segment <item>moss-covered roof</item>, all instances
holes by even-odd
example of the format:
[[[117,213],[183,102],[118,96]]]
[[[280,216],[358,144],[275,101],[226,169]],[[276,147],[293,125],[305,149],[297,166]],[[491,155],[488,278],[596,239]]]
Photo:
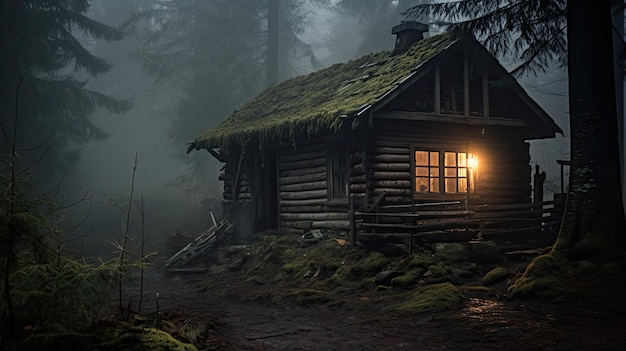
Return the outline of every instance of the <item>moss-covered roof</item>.
[[[190,148],[202,148],[225,147],[234,143],[242,143],[254,135],[261,140],[272,140],[289,139],[303,132],[313,135],[323,131],[334,130],[338,128],[342,115],[353,116],[363,109],[378,103],[383,96],[402,84],[408,77],[430,59],[448,48],[459,40],[453,33],[445,33],[421,40],[410,48],[405,53],[393,56],[388,51],[367,55],[345,63],[339,64],[305,75],[290,79],[269,88],[235,112],[218,125],[196,138]]]

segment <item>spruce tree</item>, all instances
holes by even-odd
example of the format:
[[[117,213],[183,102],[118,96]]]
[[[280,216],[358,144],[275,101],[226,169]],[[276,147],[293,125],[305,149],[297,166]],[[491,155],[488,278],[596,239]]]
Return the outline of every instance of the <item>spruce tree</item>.
[[[89,48],[99,40],[113,41],[122,39],[125,32],[90,19],[87,15],[91,3],[87,0],[29,0],[17,1],[9,0],[0,4],[0,121],[5,132],[12,129],[12,117],[15,112],[15,89],[22,75],[24,78],[19,99],[20,123],[28,128],[20,128],[18,137],[21,147],[18,152],[24,165],[39,163],[36,174],[38,185],[49,187],[58,183],[61,177],[79,158],[81,146],[88,142],[104,138],[106,134],[90,121],[89,117],[96,109],[104,108],[117,115],[130,108],[131,102],[113,98],[99,92],[89,90],[88,78],[106,73],[111,67],[107,62],[91,54]]]

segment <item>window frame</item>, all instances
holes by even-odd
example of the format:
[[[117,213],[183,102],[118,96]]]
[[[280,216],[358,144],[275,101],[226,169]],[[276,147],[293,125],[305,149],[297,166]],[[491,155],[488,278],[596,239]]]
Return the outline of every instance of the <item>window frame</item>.
[[[330,141],[327,145],[327,198],[329,201],[349,198],[349,185],[350,169],[347,146],[348,148],[347,142],[339,141]]]
[[[472,153],[467,151],[467,148],[448,146],[436,146],[412,145],[411,152],[412,188],[414,196],[446,196],[463,195],[468,193],[475,193],[476,189],[472,171],[468,161],[472,158]],[[427,157],[422,157],[426,162],[418,164],[417,155],[418,152],[426,153]],[[421,184],[427,186],[426,191],[420,190],[417,186]],[[455,191],[448,191],[454,183]],[[454,154],[454,163],[449,159]],[[464,159],[459,158],[460,155],[464,155]],[[433,155],[437,156],[434,163]],[[419,182],[420,178],[427,181]],[[465,186],[463,190],[463,183]]]

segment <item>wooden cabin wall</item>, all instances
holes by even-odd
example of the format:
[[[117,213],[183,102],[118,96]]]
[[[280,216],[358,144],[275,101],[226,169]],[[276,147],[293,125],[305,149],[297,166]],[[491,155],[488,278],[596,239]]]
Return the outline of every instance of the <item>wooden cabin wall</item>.
[[[327,145],[325,139],[317,139],[303,144],[299,144],[295,147],[291,146],[281,147],[279,153],[280,226],[283,231],[301,234],[311,229],[329,229],[347,231],[350,225],[347,199],[337,202],[329,201],[328,194]]]
[[[495,139],[489,139],[477,146],[479,157],[479,165],[475,175],[477,180],[476,193],[476,201],[472,204],[514,204],[531,203],[532,188],[529,144],[512,136],[511,138]]]
[[[223,198],[226,203],[232,202],[236,200],[251,200],[252,196],[250,189],[247,171],[246,163],[244,159],[240,159],[240,152],[232,152],[225,165],[223,173],[219,175],[219,180],[224,181],[223,192]],[[233,192],[233,187],[236,186],[235,192]],[[236,183],[235,181],[238,174],[238,180]]]
[[[385,191],[385,203],[393,205],[407,205],[424,202],[459,200],[465,200],[466,194],[462,193],[452,194],[432,194],[422,197],[413,197],[412,146],[418,144],[426,148],[430,145],[457,145],[462,152],[465,148],[476,155],[479,163],[477,169],[472,170],[474,181],[475,191],[469,194],[471,205],[488,204],[518,204],[531,202],[531,177],[529,145],[514,134],[510,134],[494,129],[487,130],[487,135],[482,135],[479,128],[430,126],[426,125],[416,125],[412,127],[406,122],[385,120],[374,128],[375,132],[370,138],[364,163],[357,165],[358,169],[366,174],[366,185],[352,186],[355,190],[365,188],[369,201]]]

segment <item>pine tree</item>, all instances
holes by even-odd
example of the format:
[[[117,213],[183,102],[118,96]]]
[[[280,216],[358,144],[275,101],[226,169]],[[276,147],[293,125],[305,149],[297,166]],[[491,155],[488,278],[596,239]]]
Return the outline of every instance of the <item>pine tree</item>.
[[[12,120],[15,110],[15,89],[21,76],[24,76],[19,103],[21,125],[29,126],[19,130],[18,138],[22,147],[19,151],[21,161],[25,164],[39,163],[37,174],[38,184],[49,186],[59,182],[60,175],[66,172],[80,156],[80,147],[88,142],[104,138],[106,134],[88,119],[96,109],[105,108],[114,113],[121,113],[130,108],[131,102],[113,98],[101,93],[89,90],[88,78],[106,73],[111,67],[108,63],[90,53],[88,45],[95,40],[119,41],[124,35],[122,31],[95,21],[86,16],[90,5],[89,0],[32,0],[14,1],[4,1],[0,8],[0,121],[5,132],[12,129]]]

